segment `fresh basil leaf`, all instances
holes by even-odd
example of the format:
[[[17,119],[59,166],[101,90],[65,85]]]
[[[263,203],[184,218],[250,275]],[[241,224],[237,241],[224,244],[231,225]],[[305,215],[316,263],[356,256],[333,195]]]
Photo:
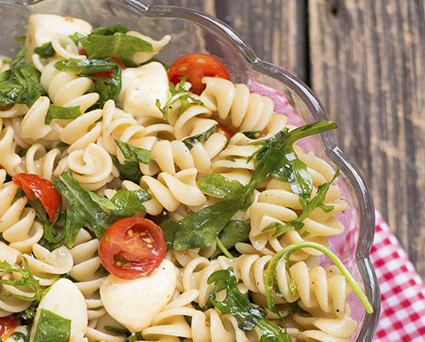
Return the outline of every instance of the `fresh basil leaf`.
[[[216,173],[211,173],[213,174],[208,174],[200,178],[197,183],[199,189],[203,192],[211,196],[222,199],[227,198],[230,196],[236,197],[244,192],[245,188],[239,181],[229,179],[220,174]]]
[[[118,65],[114,61],[98,59],[89,59],[91,58],[83,59],[78,59],[70,58],[72,59],[63,60],[56,62],[54,66],[58,70],[66,72],[78,72],[80,76],[89,77],[90,73],[99,72],[110,71],[114,69]]]
[[[110,210],[112,210],[116,209],[116,206],[108,199],[102,196],[101,196],[94,192],[87,190],[86,190],[89,195],[93,201],[100,205],[100,206]]]
[[[141,188],[133,191],[129,190],[118,190],[111,200],[111,201],[115,207],[111,212],[112,217],[123,217],[134,216],[138,210],[138,212],[146,212],[146,208],[144,207],[143,203],[151,198],[147,191]]]
[[[157,217],[153,218],[153,221],[161,228],[163,232],[167,250],[171,250],[173,249],[173,245],[175,234],[179,226],[177,222],[165,215],[162,215]]]
[[[73,34],[68,36],[75,44],[77,46],[80,40],[86,37],[84,36],[86,35],[84,35],[80,33],[76,32]]]
[[[239,242],[245,242],[249,240],[249,235],[251,228],[250,224],[250,220],[246,220],[242,221],[237,220],[228,222],[221,232],[219,233],[218,237],[224,247],[228,250],[232,249]],[[210,257],[213,259],[222,254],[220,249],[217,249],[215,253]]]
[[[138,66],[134,59],[135,52],[143,52],[151,54],[155,54],[157,53],[152,44],[140,38],[134,36],[122,34],[107,35],[89,34],[88,36],[80,39],[81,44],[87,53],[89,59],[99,59],[111,57],[117,57],[126,67],[134,67]]]
[[[239,327],[245,331],[250,331],[256,327],[259,329],[262,335],[260,341],[263,342],[291,342],[292,340],[286,331],[283,331],[281,327],[272,323],[265,319],[264,314],[260,309],[255,307],[249,300],[248,293],[243,294],[237,286],[238,282],[232,267],[227,268],[229,269],[217,271],[210,275],[208,279],[208,284],[216,283],[213,291],[211,292],[209,302],[225,314],[230,314],[238,318],[239,322]],[[217,301],[215,293],[222,291],[226,289],[226,298],[222,301]]]
[[[216,124],[211,127],[205,131],[190,137],[184,139],[183,142],[190,151],[196,143],[200,143],[203,144],[208,140],[210,136],[216,132],[218,127],[218,124]]]
[[[99,204],[92,200],[92,199],[85,189],[72,177],[72,171],[69,170],[59,175],[53,185],[68,201],[67,211],[64,229],[66,246],[70,249],[74,244],[75,240],[78,233],[82,227],[89,226],[93,231],[98,239],[101,239],[102,235],[113,222],[112,218],[104,211],[102,209]]]
[[[38,47],[34,48],[34,53],[38,54],[41,58],[46,58],[51,57],[55,55],[55,51],[53,47],[51,42],[47,42],[42,45]]]
[[[71,320],[65,318],[50,311],[43,308],[40,312],[40,314],[36,328],[33,342],[68,342],[70,338],[71,328]]]
[[[6,261],[0,262],[0,271],[5,272],[12,272],[19,273],[21,277],[20,279],[14,279],[10,280],[2,278],[0,278],[0,283],[2,284],[16,286],[21,286],[29,288],[30,290],[34,292],[34,296],[26,296],[11,292],[7,295],[0,295],[0,299],[1,298],[15,297],[25,301],[40,301],[44,294],[44,291],[41,287],[38,280],[34,278],[34,277],[29,268],[27,259],[23,256],[23,261],[25,269],[22,268],[17,265],[11,265]]]
[[[53,119],[67,119],[65,120],[75,119],[82,115],[82,114],[80,110],[80,106],[64,107],[58,106],[51,104],[50,105],[48,111],[45,118],[45,124],[50,124]]]
[[[111,156],[113,162],[120,174],[120,177],[125,180],[129,180],[135,183],[139,184],[142,174],[138,162],[130,162],[127,160],[124,161],[124,164],[121,164],[115,156]]]
[[[176,89],[173,83],[170,82],[169,89],[167,96],[167,100],[163,107],[157,98],[156,105],[163,115],[163,117],[166,121],[168,119],[171,109],[176,100],[180,100],[180,106],[179,111],[177,114],[177,118],[186,110],[188,106],[192,103],[202,106],[205,106],[203,102],[191,96],[188,91],[184,87],[184,85],[188,76],[188,75],[181,78],[178,88]]]
[[[40,83],[40,73],[32,64],[26,65],[22,65],[22,64],[28,56],[28,49],[23,49],[10,61],[10,69],[5,71],[0,74],[0,105],[5,105],[17,103],[24,104],[30,104],[36,101],[44,92]]]
[[[151,152],[152,151],[137,147],[126,142],[115,139],[114,141],[118,146],[126,159],[127,160],[131,162],[135,162],[139,163],[148,164],[150,158]]]
[[[91,32],[92,35],[113,35],[116,33],[126,33],[129,31],[125,26],[121,24],[116,24],[118,25],[111,25],[103,27],[100,27],[96,29]]]

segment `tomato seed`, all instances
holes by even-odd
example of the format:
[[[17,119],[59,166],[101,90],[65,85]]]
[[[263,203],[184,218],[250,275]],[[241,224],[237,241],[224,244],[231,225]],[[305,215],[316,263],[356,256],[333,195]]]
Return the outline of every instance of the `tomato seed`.
[[[150,249],[154,248],[153,247],[153,245],[149,243],[148,245],[147,243],[147,247]]]
[[[149,237],[145,239],[146,243],[150,244],[154,241]]]

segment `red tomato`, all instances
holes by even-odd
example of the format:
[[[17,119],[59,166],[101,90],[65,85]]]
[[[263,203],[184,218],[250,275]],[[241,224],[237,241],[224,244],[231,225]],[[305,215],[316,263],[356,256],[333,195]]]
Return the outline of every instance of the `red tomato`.
[[[226,138],[229,139],[234,135],[234,132],[229,128],[223,125],[219,124],[217,129],[217,133],[221,133],[221,134],[225,135]]]
[[[13,182],[23,189],[27,197],[32,201],[33,199],[33,193],[40,202],[41,202],[45,209],[50,223],[53,222],[59,210],[61,203],[61,196],[59,192],[55,189],[50,181],[39,176],[34,174],[20,173],[12,178]]]
[[[17,326],[18,326],[12,314],[8,316],[0,318],[0,338],[4,341],[11,335],[12,335]]]
[[[230,80],[230,75],[225,66],[215,58],[211,56],[203,54],[188,54],[177,59],[170,67],[168,71],[168,75],[169,81],[175,85],[179,83],[182,77],[188,75],[187,81],[192,84],[191,91],[194,93],[199,95],[205,88],[205,84],[202,83],[202,78],[207,76],[210,77],[218,77]]]
[[[162,229],[149,219],[138,217],[127,217],[117,221],[108,228],[102,237],[99,247],[99,256],[104,267],[111,273],[119,278],[128,279],[134,279],[143,276],[148,276],[157,269],[165,257],[166,247],[163,235]]]

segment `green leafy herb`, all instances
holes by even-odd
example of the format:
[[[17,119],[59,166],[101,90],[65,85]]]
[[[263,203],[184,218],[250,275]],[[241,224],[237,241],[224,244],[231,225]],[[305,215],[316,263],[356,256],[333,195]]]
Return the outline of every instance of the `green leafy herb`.
[[[248,130],[246,131],[242,131],[241,133],[245,135],[247,138],[252,139],[258,139],[260,137],[261,133],[261,131],[256,131]]]
[[[130,162],[141,163],[148,164],[150,159],[151,151],[141,148],[137,147],[126,142],[125,142],[115,139],[115,141],[118,146],[126,159]]]
[[[226,255],[226,251],[231,255],[228,251],[234,247],[238,242],[243,242],[248,241],[249,237],[250,229],[250,220],[241,221],[237,220],[228,222],[221,232],[217,236],[219,247],[216,251],[211,257],[212,260],[222,253]]]
[[[268,306],[271,311],[277,314],[279,314],[277,310],[275,301],[272,294],[272,289],[278,297],[283,298],[278,285],[277,274],[278,264],[284,260],[286,261],[286,268],[290,281],[289,289],[291,294],[295,294],[296,288],[289,266],[289,259],[292,254],[298,250],[304,248],[313,248],[323,253],[330,258],[330,259],[338,268],[345,277],[351,287],[356,294],[366,310],[367,313],[373,313],[373,308],[357,282],[342,262],[336,255],[323,245],[313,242],[302,242],[290,245],[284,248],[275,255],[270,262],[267,269],[265,282],[266,288],[266,294]]]
[[[82,115],[80,110],[80,106],[64,107],[58,106],[51,104],[50,105],[48,111],[45,118],[45,124],[50,124],[53,119],[67,119],[65,120],[75,119],[80,116]]]
[[[0,105],[5,105],[17,103],[24,104],[31,104],[34,102],[44,93],[40,83],[40,73],[32,64],[26,65],[22,65],[22,64],[28,56],[28,49],[23,49],[10,61],[10,68],[0,74]]]
[[[255,169],[249,183],[245,186],[241,185],[234,189],[228,187],[234,184],[219,176],[206,175],[198,181],[198,186],[203,191],[211,195],[217,194],[216,197],[223,198],[223,201],[204,208],[185,218],[180,221],[173,245],[174,249],[179,250],[202,247],[211,245],[217,236],[237,211],[246,211],[252,203],[254,190],[268,177],[272,175],[275,179],[288,181],[293,191],[301,197],[310,198],[313,187],[311,177],[307,170],[306,165],[299,160],[293,149],[294,142],[301,138],[335,128],[335,124],[330,121],[322,121],[303,126],[295,129],[290,132],[286,129],[277,133],[274,137],[255,143],[263,146],[248,159],[255,158]],[[213,190],[206,188],[213,186]]]
[[[55,55],[55,51],[51,43],[52,42],[47,42],[42,45],[38,47],[34,48],[34,53],[38,54],[41,58],[45,58],[52,57]]]
[[[53,185],[68,201],[64,230],[65,236],[65,241],[68,248],[72,247],[75,241],[77,235],[80,229],[85,226],[89,226],[93,231],[98,239],[100,239],[105,231],[113,222],[112,218],[101,208],[99,204],[92,200],[91,196],[87,192],[72,176],[72,172],[69,170],[59,175]]]
[[[92,35],[113,35],[116,33],[126,33],[129,31],[125,26],[121,24],[116,24],[118,25],[111,25],[103,27],[100,27],[96,29],[91,32]]]
[[[240,328],[245,331],[250,331],[255,328],[259,329],[261,336],[260,342],[290,342],[292,341],[289,335],[278,326],[266,320],[262,311],[258,308],[253,306],[250,302],[248,297],[248,293],[242,294],[237,286],[237,280],[232,267],[230,267],[226,270],[215,271],[208,279],[209,284],[216,282],[215,287],[210,296],[209,302],[213,304],[217,308],[224,313],[230,314],[238,318]],[[226,298],[222,301],[217,301],[214,294],[222,290],[226,290]]]
[[[34,337],[34,342],[68,342],[70,338],[71,328],[71,320],[65,318],[50,311],[45,309],[41,309],[40,314],[36,328],[36,331]]]
[[[146,208],[144,207],[143,203],[151,198],[147,191],[141,188],[133,191],[129,190],[118,190],[111,200],[111,201],[115,207],[111,212],[112,217],[123,217],[134,216],[138,212],[146,212]]]
[[[140,52],[155,54],[157,53],[153,47],[152,44],[138,37],[123,34],[103,35],[106,33],[111,33],[112,30],[103,28],[101,32],[103,34],[90,34],[86,37],[79,38],[79,40],[86,52],[89,59],[101,59],[111,57],[117,57],[126,67],[135,67],[139,65],[134,59],[135,53]]]
[[[27,341],[27,336],[24,334],[20,332],[15,332],[9,337],[14,338],[12,339],[16,341],[20,341],[24,342]]]
[[[116,209],[116,206],[108,199],[94,192],[87,190],[86,190],[89,195],[93,201],[100,205],[102,207],[107,209],[112,210]]]
[[[316,208],[321,208],[323,211],[328,212],[332,211],[335,207],[332,205],[326,205],[323,203],[325,199],[330,186],[335,180],[339,174],[339,169],[334,175],[331,181],[328,183],[321,184],[318,188],[317,192],[313,199],[309,200],[303,197],[300,197],[300,203],[303,210],[302,214],[295,219],[290,221],[284,225],[280,225],[275,227],[270,225],[264,228],[263,231],[267,231],[276,228],[276,230],[272,237],[277,237],[281,235],[287,231],[292,227],[296,230],[300,230],[304,225],[303,220]]]
[[[191,96],[188,91],[184,87],[184,85],[188,76],[186,76],[181,78],[178,88],[176,89],[173,83],[170,82],[170,85],[166,103],[161,107],[161,102],[157,98],[156,105],[162,113],[165,120],[168,119],[170,112],[175,101],[180,100],[180,106],[179,111],[177,114],[177,118],[186,110],[188,106],[192,103],[202,106],[204,106],[203,102]]]
[[[217,131],[218,126],[217,124],[212,126],[208,129],[203,132],[200,133],[190,137],[184,139],[183,142],[190,151],[196,143],[199,143],[204,144],[209,138],[209,137]]]
[[[79,76],[92,78],[95,81],[93,85],[93,92],[99,93],[100,97],[94,108],[103,108],[104,105],[109,99],[116,100],[121,89],[122,84],[121,81],[121,67],[115,62],[110,60],[94,59],[90,58],[84,59],[72,59],[59,61],[55,63],[55,68],[61,71],[68,72],[78,72]],[[110,71],[114,70],[112,77],[99,77],[93,76],[93,73]]]
[[[31,296],[26,296],[13,293],[9,293],[8,295],[1,295],[0,298],[7,298],[12,296],[20,299],[26,301],[40,301],[44,293],[37,279],[35,279],[29,268],[27,259],[24,256],[23,262],[26,269],[22,269],[22,268],[16,265],[11,265],[6,261],[0,262],[0,270],[3,272],[12,272],[19,273],[22,279],[14,279],[10,280],[2,278],[0,281],[1,284],[16,286],[23,286],[28,288],[35,293]]]
[[[4,63],[2,64],[10,64],[11,60],[10,58],[6,56],[0,55],[0,61]]]
[[[173,248],[173,243],[176,231],[177,231],[178,227],[178,222],[175,221],[169,217],[165,215],[162,215],[152,218],[155,223],[161,228],[163,232],[167,250],[172,250]]]
[[[114,164],[118,170],[122,179],[129,180],[133,182],[138,184],[139,183],[142,176],[141,170],[140,169],[138,163],[132,162],[130,162],[127,160],[124,161],[124,164],[121,164],[115,156],[111,156],[112,160]]]

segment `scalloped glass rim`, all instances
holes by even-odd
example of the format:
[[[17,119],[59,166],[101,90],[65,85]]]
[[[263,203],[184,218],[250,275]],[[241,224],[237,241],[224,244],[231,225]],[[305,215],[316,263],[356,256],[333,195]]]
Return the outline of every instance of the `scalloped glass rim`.
[[[302,108],[296,112],[307,122],[322,120],[328,120],[322,105],[313,92],[302,82],[288,72],[257,57],[254,52],[233,29],[226,24],[211,16],[201,12],[182,7],[149,5],[141,1],[135,0],[73,0],[71,5],[65,6],[65,1],[61,0],[56,1],[61,7],[50,6],[54,0],[0,0],[0,6],[9,11],[12,6],[26,6],[28,11],[9,12],[26,18],[30,13],[46,12],[46,8],[37,9],[42,2],[49,2],[48,13],[53,13],[84,18],[84,13],[81,8],[97,9],[104,5],[107,18],[109,9],[112,14],[114,6],[120,7],[124,14],[155,20],[171,20],[175,19],[190,23],[216,36],[220,40],[217,47],[223,49],[220,45],[225,44],[224,49],[227,54],[236,54],[236,64],[230,67],[231,75],[239,67],[237,78],[246,81],[254,79],[273,87],[278,88]],[[335,144],[333,133],[329,131],[321,134],[318,138],[325,154],[341,171],[351,188],[352,200],[355,204],[359,220],[358,225],[359,230],[355,258],[356,263],[364,285],[366,294],[374,309],[374,313],[364,315],[363,324],[357,334],[356,342],[365,341],[372,341],[378,322],[380,310],[380,296],[379,287],[369,255],[373,242],[375,223],[373,202],[370,194],[358,170]],[[8,28],[3,37],[14,35],[15,37],[25,33]],[[8,41],[7,47],[11,50],[16,51],[18,45]],[[85,15],[89,22],[94,22],[88,11]],[[13,21],[16,27],[19,21]],[[121,16],[114,11],[114,16]],[[219,52],[217,57],[223,59]],[[77,14],[78,9],[81,13]]]

